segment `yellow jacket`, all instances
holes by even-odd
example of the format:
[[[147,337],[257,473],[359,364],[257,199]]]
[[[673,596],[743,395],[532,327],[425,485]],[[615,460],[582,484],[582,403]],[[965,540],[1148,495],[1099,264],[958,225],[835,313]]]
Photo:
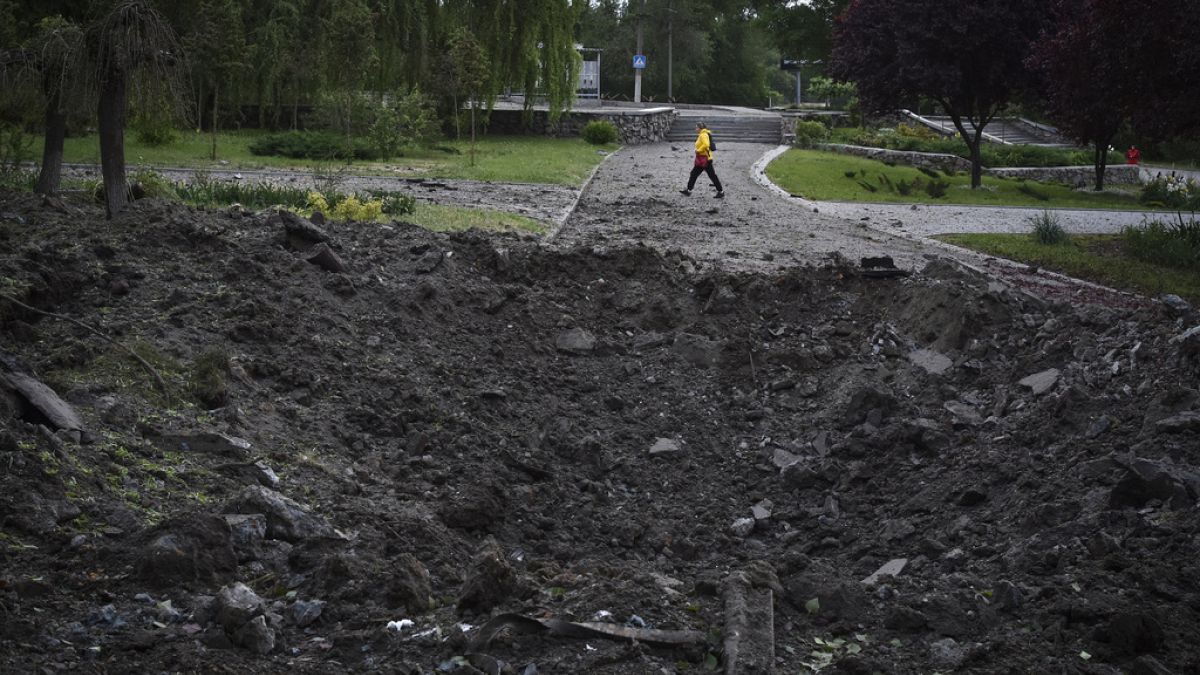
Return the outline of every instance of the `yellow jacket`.
[[[697,155],[703,155],[711,162],[714,158],[714,154],[710,148],[710,133],[708,129],[702,129],[698,134],[695,144],[695,150]]]

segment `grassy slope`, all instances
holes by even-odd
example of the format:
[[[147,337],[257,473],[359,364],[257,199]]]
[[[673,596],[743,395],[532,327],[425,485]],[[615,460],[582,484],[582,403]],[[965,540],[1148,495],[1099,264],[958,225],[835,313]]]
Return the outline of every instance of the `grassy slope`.
[[[1200,302],[1200,270],[1185,271],[1151,264],[1134,259],[1125,254],[1121,237],[1114,235],[1074,235],[1069,243],[1057,245],[1038,244],[1028,234],[954,234],[935,237],[951,244],[1032,265],[1120,289],[1134,291],[1153,296],[1169,293],[1175,293],[1193,302]]]
[[[767,174],[777,185],[790,192],[812,200],[983,205],[990,206],[1025,206],[1041,208],[1071,207],[1143,210],[1135,196],[1108,192],[1098,194],[1050,184],[1027,183],[1050,198],[1044,201],[1018,191],[1019,181],[984,177],[984,190],[971,190],[969,174],[960,173],[952,177],[941,177],[951,185],[943,198],[934,199],[920,189],[908,197],[891,191],[879,183],[880,174],[886,175],[894,184],[919,178],[925,183],[931,179],[912,167],[887,165],[881,162],[842,154],[798,149],[790,149],[767,167]],[[860,186],[858,180],[864,180],[880,188],[877,192],[871,192]],[[844,174],[849,171],[857,172],[853,179]]]
[[[556,184],[579,186],[603,158],[596,146],[589,145],[580,139],[512,136],[489,136],[478,141],[475,167],[470,165],[470,141],[448,141],[438,145],[455,149],[457,154],[435,149],[422,149],[388,162],[356,162],[352,165],[355,172],[388,175]],[[126,160],[131,165],[174,166],[220,169],[284,168],[308,170],[316,161],[254,156],[248,150],[249,144],[264,133],[260,131],[218,133],[218,159],[229,162],[226,166],[210,159],[211,136],[185,131],[177,142],[163,147],[141,145],[131,133],[126,139]],[[64,161],[76,163],[99,163],[98,138],[93,136],[66,139]]]

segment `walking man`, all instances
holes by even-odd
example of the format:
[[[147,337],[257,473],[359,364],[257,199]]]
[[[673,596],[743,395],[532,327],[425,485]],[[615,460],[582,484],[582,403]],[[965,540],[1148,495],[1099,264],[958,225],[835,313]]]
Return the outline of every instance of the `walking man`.
[[[716,198],[723,199],[724,193],[720,181],[715,172],[714,165],[714,156],[710,133],[703,121],[696,124],[697,136],[695,143],[695,159],[686,189],[679,191],[686,196],[690,195],[698,177],[702,173],[706,173],[717,191]]]

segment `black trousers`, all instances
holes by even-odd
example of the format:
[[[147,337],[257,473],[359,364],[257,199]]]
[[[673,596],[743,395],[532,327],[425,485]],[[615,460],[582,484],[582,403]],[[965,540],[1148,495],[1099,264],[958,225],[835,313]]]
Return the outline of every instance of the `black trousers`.
[[[687,186],[688,191],[692,190],[700,173],[706,173],[714,186],[719,193],[723,191],[720,181],[715,172],[713,161],[709,161],[704,167],[694,166],[691,172]]]

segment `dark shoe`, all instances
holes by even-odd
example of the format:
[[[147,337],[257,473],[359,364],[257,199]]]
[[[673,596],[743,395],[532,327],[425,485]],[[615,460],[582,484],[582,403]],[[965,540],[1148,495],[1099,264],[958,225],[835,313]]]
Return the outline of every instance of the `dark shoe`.
[[[679,191],[681,195],[690,196],[691,194],[691,190],[689,189],[684,189]]]
[[[725,195],[723,191],[718,191],[716,195],[715,196],[716,199],[723,199]]]

